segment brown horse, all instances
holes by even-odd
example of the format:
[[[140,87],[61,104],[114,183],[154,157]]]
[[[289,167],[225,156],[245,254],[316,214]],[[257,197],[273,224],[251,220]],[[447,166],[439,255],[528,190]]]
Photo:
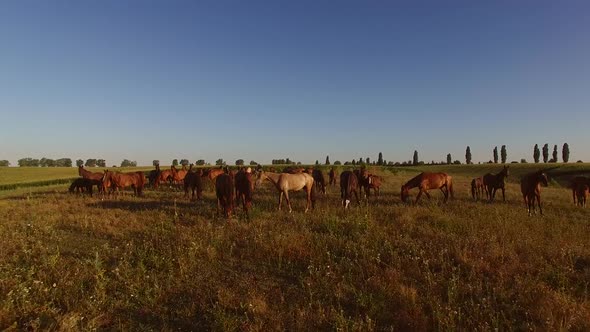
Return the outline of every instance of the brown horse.
[[[192,171],[192,164],[189,170],[183,180],[184,185],[185,197],[186,198],[188,197],[189,187],[192,193],[191,200],[195,200],[195,191],[197,196],[196,199],[198,200],[202,199],[202,190],[203,192],[201,176],[203,172],[200,168],[195,172]]]
[[[580,185],[586,185],[590,186],[590,179],[585,177],[579,176],[574,178],[573,178],[569,186],[572,191],[572,193],[574,205],[577,205],[576,199],[577,197],[577,190]]]
[[[408,202],[410,189],[417,187],[419,188],[419,192],[414,203],[415,205],[418,201],[423,193],[430,199],[430,195],[428,194],[428,190],[435,189],[440,189],[444,196],[444,202],[448,202],[449,194],[453,199],[454,195],[452,180],[452,177],[445,173],[437,173],[423,172],[402,185],[401,190],[401,200],[404,202]]]
[[[505,180],[509,174],[509,170],[508,166],[504,166],[501,172],[497,174],[488,173],[483,176],[484,189],[486,193],[486,196],[490,202],[494,200],[496,191],[500,188],[502,191],[503,201],[505,201]]]
[[[260,185],[264,180],[268,180],[273,183],[277,190],[280,192],[278,209],[281,210],[283,196],[285,196],[290,214],[292,210],[289,197],[289,191],[298,191],[304,189],[307,194],[307,203],[305,211],[307,213],[310,207],[314,208],[315,202],[315,198],[313,195],[313,189],[314,179],[310,174],[306,173],[293,174],[287,173],[273,173],[260,170],[257,175],[256,186]]]
[[[175,183],[179,183],[177,184],[183,183],[183,181],[185,177],[188,172],[187,167],[183,165],[181,169],[179,170],[176,169],[176,167],[172,166],[171,171],[172,169],[172,181]]]
[[[359,181],[361,188],[364,188],[366,197],[370,197],[370,189],[372,189],[377,197],[380,193],[381,179],[379,176],[374,175],[370,173],[365,169],[361,169],[359,173],[360,174]]]
[[[93,186],[94,185],[96,185],[99,193],[103,192],[103,188],[102,183],[99,182],[102,181],[103,173],[99,172],[91,172],[86,170],[83,166],[79,166],[78,168],[78,172],[81,177],[85,179],[93,180],[94,182]]]
[[[322,194],[326,195],[326,181],[323,172],[319,169],[311,169],[311,174],[314,179],[314,185],[317,191],[318,189]]]
[[[161,182],[162,183],[169,182],[170,186],[171,185],[174,173],[176,169],[173,165],[169,168],[171,169],[164,170],[159,172],[159,176],[157,176],[155,181],[154,183],[154,187],[157,188]]]
[[[111,172],[105,169],[104,174],[102,179],[103,187],[106,194],[106,189],[110,187],[111,191],[116,190],[117,194],[121,189],[125,189],[127,187],[132,187],[136,196],[141,196],[143,193],[143,188],[146,182],[145,175],[141,172],[122,173],[118,172]]]
[[[581,184],[578,184],[575,191],[576,191],[577,201],[577,205],[584,207],[586,206],[587,197],[590,190],[590,186],[588,184],[584,183],[579,183]]]
[[[247,216],[252,205],[252,197],[254,184],[252,180],[252,172],[249,166],[246,170],[242,169],[236,173],[235,178],[236,201],[241,202],[244,210]]]
[[[148,181],[150,186],[155,187],[155,183],[161,172],[159,165],[160,164],[156,164],[155,166],[155,170],[150,171],[148,175]]]
[[[336,185],[336,180],[338,176],[338,172],[336,171],[335,167],[333,167],[330,169],[329,176],[329,186]]]
[[[474,179],[471,181],[471,193],[474,200],[479,200],[483,195],[484,190],[483,177],[479,177]]]
[[[541,204],[541,184],[547,187],[548,183],[547,175],[541,170],[536,172],[532,173],[526,175],[521,178],[521,190],[525,204],[527,207],[528,215],[531,216],[531,208],[533,213],[536,213],[534,204],[536,199],[537,201],[541,216],[543,214]]]
[[[353,192],[359,205],[360,205],[360,201],[358,195],[359,186],[358,179],[354,172],[348,171],[343,171],[340,176],[340,183],[342,204],[345,209],[349,207],[352,197]]]
[[[211,184],[215,187],[215,180],[217,177],[218,176],[225,173],[225,170],[221,167],[217,168],[208,169],[204,171],[202,176],[208,178]]]
[[[226,218],[230,218],[233,210],[234,202],[234,195],[233,191],[234,189],[233,178],[228,174],[221,174],[216,177],[215,184],[217,200],[217,209],[218,213],[222,209]]]

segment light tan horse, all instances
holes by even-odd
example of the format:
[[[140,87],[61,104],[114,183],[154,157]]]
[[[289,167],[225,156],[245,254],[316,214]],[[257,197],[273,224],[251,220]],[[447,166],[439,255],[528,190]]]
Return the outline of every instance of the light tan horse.
[[[305,189],[307,196],[307,202],[305,212],[308,212],[310,205],[313,209],[315,204],[315,199],[313,196],[313,189],[314,179],[310,174],[306,173],[293,174],[285,173],[278,173],[266,172],[260,169],[256,176],[256,186],[258,186],[265,180],[271,181],[276,188],[280,192],[278,209],[281,210],[283,197],[284,195],[290,212],[292,212],[289,196],[289,191],[297,191]]]
[[[410,189],[418,187],[419,188],[419,192],[414,203],[415,205],[418,201],[423,193],[430,199],[430,195],[428,194],[428,190],[435,189],[440,189],[444,196],[444,202],[447,202],[450,193],[451,198],[454,198],[453,186],[452,181],[452,177],[445,173],[437,173],[423,172],[410,180],[401,187],[401,198],[403,202],[408,202]]]

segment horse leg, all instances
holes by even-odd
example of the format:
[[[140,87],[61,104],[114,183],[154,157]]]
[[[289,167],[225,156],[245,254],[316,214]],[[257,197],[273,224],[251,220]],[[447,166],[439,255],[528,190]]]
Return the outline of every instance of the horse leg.
[[[306,206],[305,213],[307,213],[311,204],[311,193],[312,189],[306,188],[307,196],[307,202]]]
[[[505,195],[505,188],[503,187],[500,189],[502,190],[503,202],[506,202]]]
[[[542,208],[541,205],[541,198],[540,193],[538,194],[536,194],[536,198],[540,212],[541,217],[543,214]]]
[[[415,201],[414,204],[418,204],[417,203],[419,200],[424,191],[421,189],[420,189]]]
[[[289,213],[292,213],[292,205],[291,207],[289,196],[288,191],[289,190],[285,191],[285,197],[287,204],[289,208]],[[307,212],[307,209],[306,210]]]
[[[572,188],[572,193],[574,205],[577,205],[576,200],[576,190],[575,185],[573,189]]]
[[[280,211],[281,209],[283,197],[283,191],[281,191],[279,197],[279,203],[278,210]]]

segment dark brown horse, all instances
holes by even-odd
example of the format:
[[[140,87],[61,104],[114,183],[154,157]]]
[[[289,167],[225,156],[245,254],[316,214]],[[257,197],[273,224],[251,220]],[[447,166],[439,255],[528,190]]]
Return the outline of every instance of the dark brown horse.
[[[537,201],[541,216],[543,214],[541,204],[541,185],[548,186],[548,181],[547,176],[542,169],[536,172],[532,173],[526,175],[521,178],[521,190],[525,204],[527,207],[528,215],[531,216],[531,212],[536,213],[534,204],[536,199]]]
[[[323,173],[320,169],[311,169],[311,174],[314,180],[314,188],[315,186],[317,191],[318,189],[321,193],[326,194],[326,180]]]
[[[239,205],[240,201],[247,216],[252,205],[252,199],[254,187],[254,184],[252,180],[252,172],[249,166],[246,170],[242,169],[236,173],[235,177],[235,181],[236,199]]]
[[[193,166],[192,163],[190,168],[183,180],[184,185],[185,197],[186,198],[188,197],[189,189],[190,188],[192,193],[191,200],[195,200],[195,191],[196,193],[196,199],[198,200],[202,199],[202,191],[203,191],[201,178],[203,171],[199,169],[193,172],[192,169]]]
[[[342,204],[346,210],[348,207],[352,198],[352,193],[356,198],[357,204],[361,204],[358,196],[359,186],[358,179],[354,172],[348,171],[343,171],[340,176],[340,183]]]
[[[428,190],[435,189],[440,189],[444,196],[444,202],[448,202],[449,194],[452,199],[454,196],[452,177],[445,173],[437,173],[423,172],[410,180],[401,187],[401,200],[404,202],[408,202],[410,189],[418,187],[419,188],[419,192],[414,203],[415,205],[418,201],[423,193],[430,199],[430,195],[428,194]]]
[[[580,185],[581,186],[586,185],[590,186],[590,179],[586,177],[578,176],[571,180],[570,186],[569,186],[572,191],[572,193],[574,205],[577,205],[576,199],[577,197],[577,191]]]
[[[474,200],[478,200],[482,198],[484,191],[483,177],[479,177],[474,179],[471,181],[471,193]]]
[[[128,173],[112,172],[105,169],[104,174],[102,179],[103,187],[106,194],[106,189],[110,187],[112,191],[116,190],[117,194],[121,190],[127,187],[132,187],[136,196],[140,196],[143,194],[143,190],[146,181],[145,176],[142,172],[134,172]]]
[[[338,176],[338,173],[335,167],[332,167],[329,172],[329,186],[336,185],[336,180]]]
[[[486,194],[486,196],[490,202],[494,200],[496,192],[500,188],[502,191],[503,201],[505,201],[505,181],[509,174],[509,170],[508,166],[504,166],[501,172],[497,174],[488,173],[483,176],[483,181],[484,187]]]
[[[584,207],[586,206],[587,197],[589,193],[590,189],[589,185],[585,183],[581,183],[577,185],[575,192],[576,192],[577,200],[577,205]]]
[[[217,200],[217,211],[223,210],[225,218],[230,218],[233,210],[234,204],[234,189],[233,178],[228,174],[224,174],[222,173],[216,177],[215,184]]]
[[[98,186],[102,185],[100,180],[94,180],[83,178],[78,178],[74,180],[69,188],[69,192],[72,193],[76,192],[77,194],[86,192],[87,193],[92,197],[93,193],[93,186],[97,185]]]
[[[154,187],[157,185],[155,183],[161,172],[159,165],[160,164],[156,164],[155,167],[155,169],[149,172],[148,177],[149,186]]]

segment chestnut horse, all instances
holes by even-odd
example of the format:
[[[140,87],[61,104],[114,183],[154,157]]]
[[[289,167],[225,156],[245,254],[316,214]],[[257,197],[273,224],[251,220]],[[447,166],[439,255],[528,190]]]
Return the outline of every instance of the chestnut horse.
[[[329,176],[329,185],[336,185],[336,180],[338,176],[338,172],[336,171],[335,167],[333,167],[330,169]]]
[[[183,165],[181,169],[179,170],[176,169],[176,167],[172,166],[171,171],[172,169],[172,181],[176,183],[183,183],[185,177],[188,172],[189,171],[185,168],[187,167]]]
[[[307,202],[305,212],[308,212],[310,205],[313,209],[315,205],[315,198],[313,195],[313,189],[314,179],[310,174],[306,173],[293,174],[287,173],[277,173],[267,172],[260,170],[257,175],[256,184],[258,186],[265,180],[269,180],[276,188],[280,192],[278,209],[281,210],[283,196],[285,196],[290,214],[292,210],[289,197],[289,191],[298,191],[304,189],[307,194]]]
[[[172,165],[170,169],[164,170],[159,172],[159,176],[157,176],[155,181],[154,183],[154,187],[157,188],[161,182],[168,182],[171,184],[173,177],[174,171],[176,171],[176,168]],[[159,166],[158,169],[159,171]]]
[[[526,175],[521,178],[521,190],[525,204],[527,207],[528,215],[531,216],[531,208],[533,213],[536,213],[534,204],[536,199],[537,201],[541,216],[543,214],[541,204],[541,184],[547,187],[548,183],[547,175],[541,170],[536,172],[532,173]]]
[[[207,177],[210,181],[214,188],[215,186],[215,180],[217,177],[218,176],[225,173],[224,169],[221,167],[217,168],[208,169],[203,172],[202,177]]]
[[[226,218],[230,218],[231,216],[234,204],[234,189],[233,178],[228,174],[221,174],[216,177],[215,183],[215,187],[217,199],[217,208],[218,214],[220,209],[222,209]]]
[[[486,195],[490,202],[494,200],[496,191],[501,188],[502,192],[503,200],[505,203],[505,180],[509,174],[509,170],[508,166],[504,166],[501,172],[497,174],[488,173],[483,176],[483,180],[484,188]]]
[[[100,181],[102,181],[103,174],[100,172],[91,172],[86,170],[83,166],[79,166],[78,168],[78,172],[81,177],[85,179],[94,180],[93,185],[96,185],[99,193],[103,193],[103,187]]]
[[[482,198],[484,190],[483,177],[479,177],[474,179],[471,181],[471,192],[473,199],[477,201],[481,198]]]
[[[345,209],[349,207],[352,197],[353,192],[359,205],[360,205],[360,201],[358,195],[359,186],[358,179],[354,172],[350,171],[343,171],[340,176],[340,183],[342,204]]]
[[[249,166],[246,170],[242,169],[236,173],[235,177],[235,181],[236,199],[239,205],[240,201],[245,212],[247,216],[252,205],[252,197],[254,184],[252,180],[252,172]]]
[[[103,189],[106,194],[106,188],[111,187],[111,190],[116,190],[117,194],[121,189],[125,189],[127,187],[132,187],[136,196],[141,196],[143,193],[143,188],[146,182],[145,175],[141,172],[122,173],[118,172],[112,172],[105,169],[102,181],[103,185]]]
[[[586,185],[590,186],[590,179],[585,177],[579,176],[574,178],[573,178],[569,186],[572,191],[572,193],[574,205],[577,205],[576,199],[577,197],[577,190],[580,185]]]
[[[372,189],[377,197],[380,193],[381,179],[379,176],[374,175],[370,173],[365,169],[361,169],[359,173],[360,174],[359,181],[360,187],[364,188],[366,197],[370,197],[370,189]]]
[[[190,187],[192,193],[191,200],[195,200],[195,191],[197,196],[196,199],[198,200],[202,199],[202,182],[201,177],[203,172],[200,168],[195,172],[192,171],[193,164],[191,164],[190,168],[183,180],[184,186],[185,198],[189,197],[188,196],[189,189]]]
[[[419,188],[419,192],[414,203],[415,205],[418,201],[423,193],[430,199],[430,195],[428,194],[428,190],[435,189],[440,189],[444,196],[444,202],[447,202],[450,193],[451,198],[454,198],[454,194],[452,181],[452,177],[445,173],[437,173],[423,172],[410,180],[401,186],[401,200],[404,202],[408,202],[410,189],[418,187]]]

